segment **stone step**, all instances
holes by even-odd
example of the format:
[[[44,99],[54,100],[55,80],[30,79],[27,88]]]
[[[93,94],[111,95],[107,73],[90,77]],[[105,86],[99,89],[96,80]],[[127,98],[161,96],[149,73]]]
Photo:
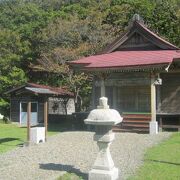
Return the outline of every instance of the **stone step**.
[[[118,132],[129,132],[144,133],[148,133],[149,131],[149,123],[151,119],[151,115],[149,114],[123,114],[123,119],[122,123],[121,123],[117,125],[113,128],[113,131]]]
[[[123,119],[122,123],[138,123],[149,124],[150,121],[142,120],[138,120],[140,119],[136,120],[132,119],[134,120],[124,119]]]
[[[149,124],[134,124],[128,123],[124,123],[123,122],[122,127],[131,127],[144,128],[149,128]]]
[[[113,128],[113,132],[118,132],[116,133],[120,132],[124,132],[135,133],[149,133],[149,129],[145,129],[139,128],[141,129],[137,128],[130,129],[126,128]]]
[[[123,119],[132,119],[145,120],[151,120],[151,116],[139,115],[122,115]]]

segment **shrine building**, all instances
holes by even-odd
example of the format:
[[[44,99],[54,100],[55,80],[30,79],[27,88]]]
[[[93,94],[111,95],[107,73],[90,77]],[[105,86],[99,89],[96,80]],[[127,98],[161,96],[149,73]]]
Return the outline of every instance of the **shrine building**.
[[[98,103],[98,98],[104,96],[108,97],[108,103],[110,107],[119,111],[124,118],[122,123],[115,128],[122,130],[125,129],[148,132],[151,134],[155,134],[159,131],[158,124],[159,124],[160,129],[164,128],[180,130],[180,52],[179,48],[160,37],[147,28],[143,21],[138,15],[134,15],[133,19],[130,24],[127,31],[108,46],[100,53],[71,62],[70,64],[74,69],[86,72],[94,75],[92,95],[92,108],[95,108]]]

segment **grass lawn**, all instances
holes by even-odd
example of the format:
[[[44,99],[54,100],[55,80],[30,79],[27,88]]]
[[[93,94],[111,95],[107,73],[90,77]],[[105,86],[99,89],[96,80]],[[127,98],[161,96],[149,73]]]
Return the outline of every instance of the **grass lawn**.
[[[61,176],[56,180],[83,180],[83,178],[79,176],[75,175],[77,174],[71,173],[66,173],[62,176]]]
[[[5,152],[14,148],[18,145],[24,143],[26,139],[26,128],[20,128],[13,124],[8,124],[0,123],[0,153],[1,153]]]
[[[154,147],[148,150],[145,155],[144,160],[144,164],[139,169],[136,176],[128,178],[130,179],[128,180],[180,180],[180,133],[174,133],[169,139]]]
[[[0,123],[0,154],[12,149],[16,147],[21,144],[23,144],[26,140],[27,135],[27,131],[26,128],[22,127],[19,127],[15,124],[5,124],[1,122]],[[50,125],[48,131],[48,135],[53,135],[60,131],[59,130],[57,123],[56,125]]]

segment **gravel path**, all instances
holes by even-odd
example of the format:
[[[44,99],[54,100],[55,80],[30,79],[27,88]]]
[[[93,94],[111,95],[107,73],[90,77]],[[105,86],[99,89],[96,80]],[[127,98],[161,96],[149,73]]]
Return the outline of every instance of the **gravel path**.
[[[90,169],[96,157],[98,149],[96,143],[97,142],[93,142],[93,133],[89,132],[63,132],[49,138],[47,143],[37,145],[33,145],[29,147],[21,147],[7,153],[0,155],[0,180],[53,180],[64,173],[65,171],[77,173],[78,174],[86,179],[87,179],[87,173]],[[142,163],[143,155],[145,150],[149,147],[156,144],[170,136],[170,133],[160,133],[157,135],[140,134],[132,133],[116,133],[116,138],[111,147],[112,156],[115,164],[119,169],[123,178],[124,179],[133,174],[138,166]]]

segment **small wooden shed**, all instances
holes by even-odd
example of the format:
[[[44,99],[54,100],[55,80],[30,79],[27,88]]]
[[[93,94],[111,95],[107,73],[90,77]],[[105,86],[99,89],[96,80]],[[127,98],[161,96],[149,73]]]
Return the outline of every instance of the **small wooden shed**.
[[[54,106],[59,106],[59,103],[62,107],[58,109],[61,109],[62,111],[60,114],[64,113],[67,114],[68,105],[68,101],[72,100],[73,97],[73,93],[69,92],[66,88],[61,87],[61,88],[47,86],[33,83],[28,83],[24,85],[13,89],[7,92],[8,93],[10,94],[10,120],[14,122],[19,122],[21,126],[22,125],[26,125],[27,121],[27,111],[28,103],[31,103],[31,125],[36,125],[44,122],[44,117],[46,113],[47,115],[49,111],[54,113],[56,107]],[[45,108],[46,103],[47,103],[47,107]],[[47,108],[50,106],[51,109]]]

